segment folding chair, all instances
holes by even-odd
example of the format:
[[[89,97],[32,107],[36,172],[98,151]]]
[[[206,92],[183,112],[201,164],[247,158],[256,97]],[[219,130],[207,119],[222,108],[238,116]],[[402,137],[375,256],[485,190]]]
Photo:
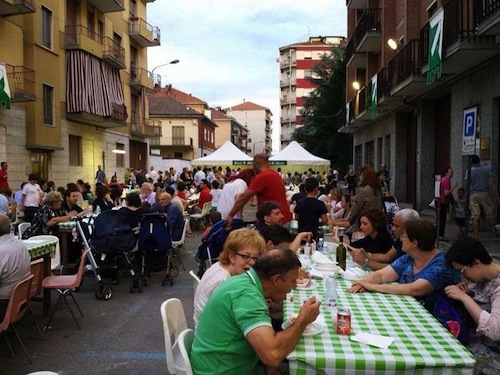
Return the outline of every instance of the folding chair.
[[[163,302],[160,309],[163,325],[167,366],[169,373],[173,375],[184,373],[184,361],[180,352],[178,338],[181,332],[187,329],[187,324],[182,302],[176,298],[172,298]]]
[[[192,276],[192,282],[193,292],[196,292],[196,289],[200,281],[200,279],[195,273],[193,270],[190,270],[189,274]]]
[[[194,340],[194,330],[188,328],[180,333],[178,339],[180,352],[184,363],[185,375],[193,375],[192,366],[191,368],[190,358],[193,340]]]
[[[182,261],[180,251],[183,247],[187,253],[188,249],[188,248],[185,242],[187,228],[189,224],[189,219],[184,219],[184,225],[182,235],[180,240],[176,241],[171,240],[172,244],[172,250],[171,255],[176,258],[183,268],[184,271],[185,267]]]
[[[191,214],[189,219],[193,219],[193,227],[198,221],[202,227],[205,229],[205,227],[204,218],[208,215],[209,215],[211,207],[211,202],[207,202],[203,205],[202,212],[198,214]]]

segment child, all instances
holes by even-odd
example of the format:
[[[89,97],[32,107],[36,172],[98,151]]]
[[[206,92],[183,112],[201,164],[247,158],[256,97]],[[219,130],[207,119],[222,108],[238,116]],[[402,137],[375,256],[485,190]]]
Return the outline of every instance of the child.
[[[220,189],[219,188],[220,185],[218,181],[216,180],[215,179],[212,183],[212,188],[210,191],[210,195],[212,196],[211,205],[211,210],[213,211],[217,211],[217,209],[218,201],[219,201],[222,190]]]
[[[458,224],[459,231],[458,238],[464,238],[465,216],[466,203],[465,194],[465,189],[460,187],[457,191],[457,197],[454,201],[454,216],[457,226]]]

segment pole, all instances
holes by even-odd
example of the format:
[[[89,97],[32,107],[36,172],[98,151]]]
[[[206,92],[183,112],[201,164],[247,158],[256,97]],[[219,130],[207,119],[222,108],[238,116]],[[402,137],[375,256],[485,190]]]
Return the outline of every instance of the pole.
[[[464,237],[468,237],[469,228],[470,210],[469,204],[470,200],[470,184],[471,180],[470,176],[471,176],[472,157],[468,155],[467,160],[467,171],[466,178],[465,178],[467,182],[466,185],[466,209],[464,232]]]

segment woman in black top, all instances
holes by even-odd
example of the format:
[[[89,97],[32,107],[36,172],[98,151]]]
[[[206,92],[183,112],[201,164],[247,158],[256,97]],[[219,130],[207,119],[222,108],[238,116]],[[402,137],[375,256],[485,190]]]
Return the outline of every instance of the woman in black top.
[[[111,199],[110,195],[110,191],[109,187],[106,186],[101,184],[97,184],[99,185],[96,185],[96,194],[97,198],[93,201],[94,211],[95,213],[98,207],[102,213],[104,211],[111,210],[114,206],[114,204]]]
[[[386,253],[393,247],[393,239],[387,228],[387,220],[385,215],[381,210],[373,209],[368,211],[361,216],[359,226],[365,237],[351,243],[351,247],[357,248],[361,248],[370,253]]]

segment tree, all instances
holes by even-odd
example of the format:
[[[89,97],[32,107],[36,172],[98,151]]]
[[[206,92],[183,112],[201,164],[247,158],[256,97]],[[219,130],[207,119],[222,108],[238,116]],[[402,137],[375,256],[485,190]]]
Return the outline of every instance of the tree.
[[[321,60],[313,69],[312,77],[307,78],[316,85],[316,89],[305,98],[304,108],[301,113],[304,126],[296,129],[292,135],[292,139],[304,144],[305,148],[312,153],[329,160],[335,168],[346,170],[352,159],[349,134],[337,133],[337,114],[345,105],[345,79],[346,75],[345,56],[345,45],[333,46],[330,53],[322,55]]]

